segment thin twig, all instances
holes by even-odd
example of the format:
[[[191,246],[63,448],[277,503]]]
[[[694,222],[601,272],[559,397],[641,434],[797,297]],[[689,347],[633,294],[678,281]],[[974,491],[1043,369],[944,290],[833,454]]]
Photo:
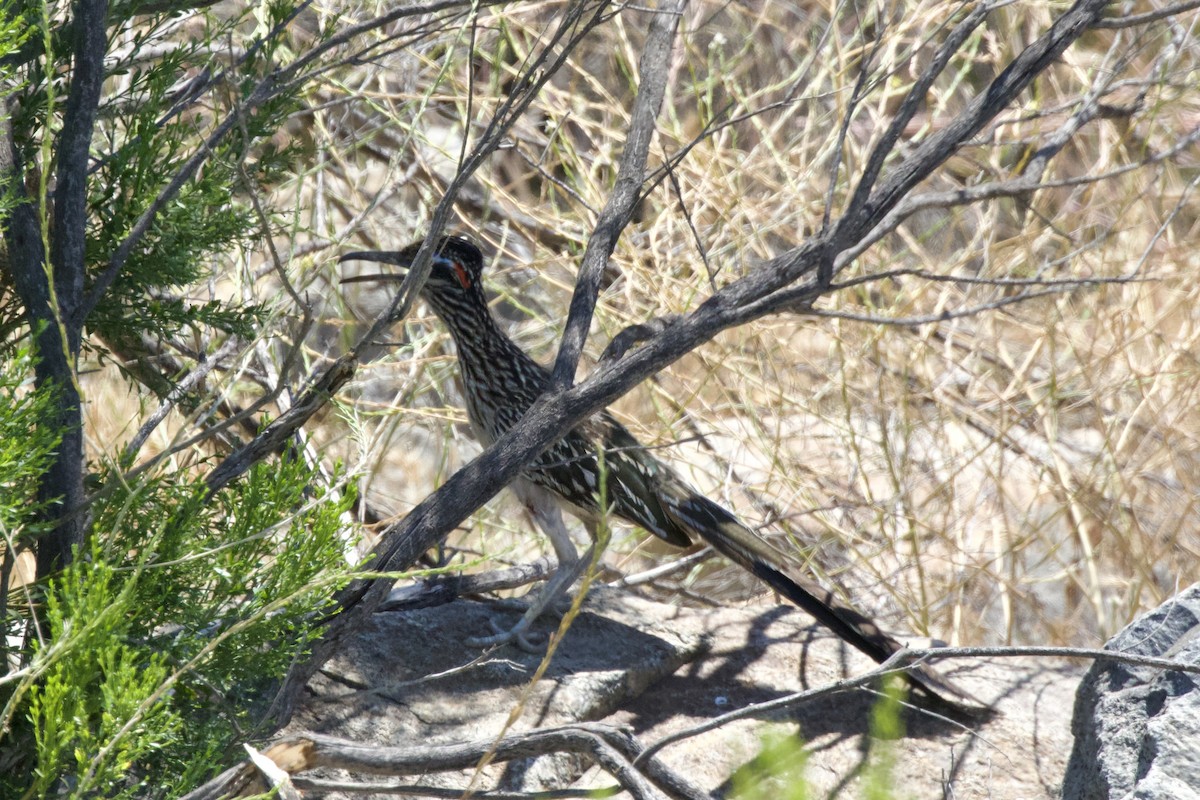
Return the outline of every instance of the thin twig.
[[[138,453],[154,430],[178,404],[204,380],[213,369],[220,365],[223,359],[235,352],[243,344],[235,337],[230,337],[220,347],[194,367],[184,378],[175,384],[156,410],[148,417],[125,448],[122,459],[123,463],[132,464]]]

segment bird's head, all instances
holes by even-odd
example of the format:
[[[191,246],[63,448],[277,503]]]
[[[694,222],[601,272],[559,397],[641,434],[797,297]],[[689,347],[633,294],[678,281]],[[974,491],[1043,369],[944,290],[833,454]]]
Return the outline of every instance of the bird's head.
[[[421,294],[437,308],[448,304],[457,305],[466,296],[482,292],[483,257],[477,246],[465,237],[446,236],[437,241],[430,273]],[[338,260],[342,263],[354,260],[375,262],[400,267],[402,272],[361,275],[343,278],[342,283],[377,281],[398,282],[404,279],[406,270],[412,265],[422,242],[418,241],[398,251],[358,251],[345,254]]]

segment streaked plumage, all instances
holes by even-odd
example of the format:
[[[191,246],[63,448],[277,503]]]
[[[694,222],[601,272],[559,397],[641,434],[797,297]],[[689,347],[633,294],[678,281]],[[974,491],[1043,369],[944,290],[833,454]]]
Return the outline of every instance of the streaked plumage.
[[[880,663],[902,648],[900,644],[880,630],[872,621],[802,574],[800,566],[741,523],[733,514],[706,498],[646,449],[609,413],[603,410],[556,442],[521,474],[526,487],[517,486],[518,494],[531,504],[547,493],[591,526],[597,516],[598,447],[603,447],[610,512],[677,546],[686,547],[699,538],[800,606],[847,642]],[[550,372],[527,355],[499,328],[491,314],[482,287],[483,256],[475,245],[462,237],[445,237],[439,242],[432,269],[421,294],[450,331],[456,345],[469,418],[476,436],[487,447],[517,422],[550,384]],[[345,255],[341,260],[366,260],[407,267],[418,252],[419,242],[397,252],[358,252]],[[921,669],[913,681],[936,699],[939,692],[967,697],[929,671]],[[346,282],[400,279],[395,275],[349,277]],[[570,558],[556,541],[561,561]]]

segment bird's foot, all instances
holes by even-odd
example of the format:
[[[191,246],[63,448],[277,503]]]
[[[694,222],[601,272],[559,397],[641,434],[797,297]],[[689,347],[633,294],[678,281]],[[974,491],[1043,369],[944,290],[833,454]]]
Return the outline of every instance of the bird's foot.
[[[472,637],[465,640],[467,646],[483,648],[501,647],[512,644],[525,652],[536,655],[541,654],[545,649],[546,636],[530,631],[531,620],[523,616],[520,621],[511,628],[506,630],[494,620],[489,620],[489,625],[493,631],[493,635],[482,637]]]
[[[494,636],[468,639],[467,643],[472,646],[493,647],[514,644],[526,652],[535,653],[545,652],[545,645],[535,644],[531,628],[540,616],[565,596],[566,590],[579,576],[591,559],[593,545],[588,550],[585,559],[566,560],[566,549],[559,553],[560,563],[553,576],[529,603],[528,607],[516,625],[508,631],[504,631],[494,622],[489,623],[495,632]],[[539,635],[538,639],[545,638]]]

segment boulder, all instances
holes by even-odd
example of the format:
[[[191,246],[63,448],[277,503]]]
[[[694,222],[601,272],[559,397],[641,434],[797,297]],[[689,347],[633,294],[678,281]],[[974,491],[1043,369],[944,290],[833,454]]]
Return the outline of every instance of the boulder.
[[[735,786],[760,785],[759,797],[784,796],[771,782],[805,780],[811,796],[859,798],[867,781],[885,781],[900,797],[1057,798],[1071,742],[1068,709],[1083,668],[1028,658],[939,663],[938,669],[957,684],[994,706],[998,714],[972,727],[910,708],[903,716],[904,735],[887,740],[872,738],[872,714],[879,695],[859,688],[716,725],[724,713],[866,672],[874,666],[794,607],[770,605],[712,608],[677,607],[646,599],[626,590],[594,588],[542,676],[534,682],[540,658],[509,647],[484,658],[463,640],[515,622],[517,613],[467,599],[412,611],[376,614],[368,627],[310,683],[310,695],[286,733],[337,736],[368,748],[460,743],[578,722],[603,722],[631,732],[644,747],[691,728],[697,732],[658,751],[657,760],[678,779],[681,796],[727,796]],[[498,787],[520,791],[611,786],[615,780],[591,759],[562,753],[419,777],[419,783],[444,787]],[[306,773],[316,786],[367,779],[349,772]],[[766,741],[785,761],[763,769],[757,758]],[[373,796],[365,791],[311,795],[333,798]]]
[[[1122,797],[1140,800],[1187,800],[1200,797],[1200,694],[1197,690],[1197,674],[1109,661],[1096,661],[1088,671],[1077,693],[1072,724],[1075,741],[1062,791],[1064,800],[1117,800]],[[1193,586],[1133,622],[1109,642],[1105,649],[1140,655],[1167,658],[1198,666],[1200,660],[1200,586]]]

